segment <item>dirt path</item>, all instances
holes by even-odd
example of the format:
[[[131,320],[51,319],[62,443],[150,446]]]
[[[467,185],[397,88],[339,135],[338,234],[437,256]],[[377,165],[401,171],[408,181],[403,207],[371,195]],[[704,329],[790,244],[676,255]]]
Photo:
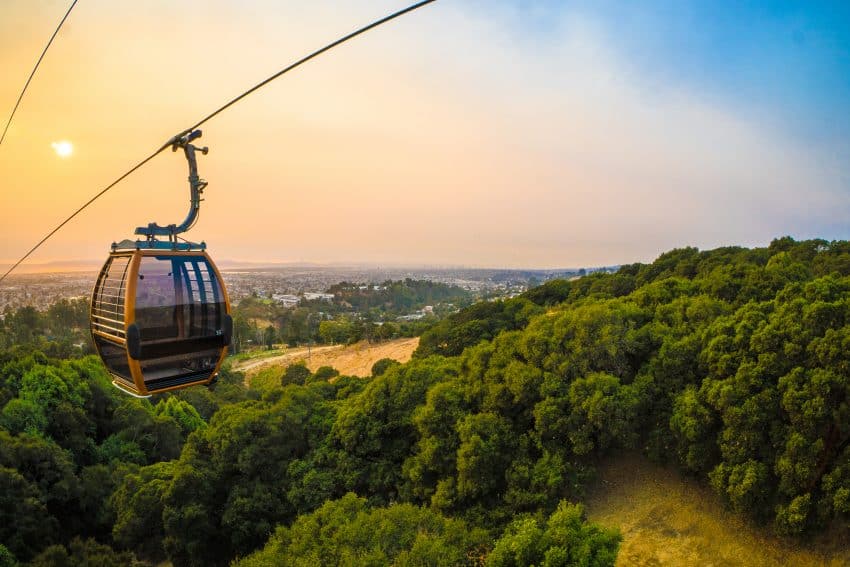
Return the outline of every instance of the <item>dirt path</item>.
[[[238,371],[248,374],[252,374],[265,367],[275,365],[280,365],[287,366],[293,362],[300,360],[306,359],[309,351],[313,354],[330,350],[339,350],[345,348],[345,345],[336,345],[334,346],[315,346],[310,349],[306,347],[300,347],[288,349],[284,354],[255,359],[250,359],[233,364],[232,369]]]
[[[673,469],[655,465],[637,455],[614,458],[599,468],[598,480],[588,493],[586,503],[589,519],[608,527],[619,527],[623,537],[616,566],[711,565],[716,567],[737,565],[758,566],[810,565],[815,566],[850,565],[850,546],[837,544],[826,536],[806,545],[772,536],[769,526],[759,528],[743,517],[724,508],[718,497],[706,487],[693,480],[684,478]]]
[[[284,368],[296,362],[304,361],[312,372],[323,366],[332,366],[344,375],[367,377],[371,375],[372,364],[383,358],[389,358],[404,363],[410,359],[419,342],[419,338],[415,337],[370,344],[364,341],[349,345],[322,346],[310,348],[309,357],[307,348],[294,348],[281,355],[260,359],[252,359],[234,364],[233,370],[244,372],[247,378],[263,369],[273,366]]]

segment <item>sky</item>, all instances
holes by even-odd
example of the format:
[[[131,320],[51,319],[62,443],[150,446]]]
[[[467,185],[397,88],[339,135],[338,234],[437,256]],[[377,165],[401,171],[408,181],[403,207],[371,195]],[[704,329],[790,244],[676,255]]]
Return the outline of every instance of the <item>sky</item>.
[[[205,125],[199,169],[209,183],[198,224],[186,237],[207,243],[217,261],[548,268],[593,266],[650,261],[666,250],[684,246],[765,245],[776,237],[849,239],[850,232],[850,5],[846,2],[771,2],[441,0],[343,45],[272,83]],[[84,202],[172,136],[285,65],[359,27],[408,4],[392,0],[242,0],[126,1],[80,0],[41,65],[0,150],[0,263],[11,263]],[[82,213],[30,258],[33,263],[106,258],[110,243],[132,236],[135,226],[182,222],[188,206],[185,159],[165,151]],[[55,0],[2,0],[0,10],[0,119],[7,117],[33,65],[70,2]],[[57,156],[54,143],[67,140],[74,145],[70,157]]]

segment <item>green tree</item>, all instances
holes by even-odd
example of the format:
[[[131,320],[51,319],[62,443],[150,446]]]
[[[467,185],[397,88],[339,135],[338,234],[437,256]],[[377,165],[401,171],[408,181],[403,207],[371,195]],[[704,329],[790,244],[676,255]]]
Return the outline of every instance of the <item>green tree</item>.
[[[3,408],[2,413],[2,426],[13,433],[19,433],[26,432],[32,434],[38,434],[46,430],[48,425],[48,418],[43,408],[36,402],[30,399],[14,398],[9,401]]]
[[[271,350],[274,344],[278,337],[276,329],[273,325],[268,325],[265,329],[263,333],[263,342],[267,349]]]
[[[392,367],[369,383],[361,393],[348,399],[339,409],[331,435],[331,446],[337,453],[337,470],[342,474],[345,489],[374,496],[377,501],[386,502],[394,500],[400,488],[402,464],[416,441],[416,431],[413,424],[413,411],[424,402],[427,389],[439,381],[447,379],[457,373],[455,362],[439,357],[432,357],[405,365]]]
[[[242,314],[238,312],[234,315],[233,324],[233,331],[232,340],[230,348],[233,353],[237,354],[243,351],[249,344],[253,342],[256,334],[256,325]]]
[[[290,384],[297,385],[304,385],[309,377],[311,376],[311,373],[304,362],[288,365],[281,379],[281,385],[285,386]]]
[[[573,452],[579,455],[587,454],[594,449],[602,453],[612,446],[617,445],[628,447],[633,446],[636,441],[637,420],[636,416],[640,399],[634,385],[621,386],[619,379],[609,374],[598,372],[574,381],[570,386],[568,399],[572,410],[569,417],[570,425],[570,438]]]
[[[148,463],[175,459],[180,455],[183,439],[181,427],[175,419],[168,415],[156,415],[152,405],[146,401],[141,402],[133,399],[126,399],[115,409],[114,420],[119,430],[117,434],[122,441],[136,444],[146,455]]]
[[[179,398],[171,396],[154,406],[154,416],[167,416],[171,418],[180,426],[181,430],[185,436],[198,429],[206,427],[206,423],[195,408],[187,402]]]
[[[16,558],[27,561],[46,545],[56,541],[58,532],[58,523],[54,517],[50,515],[37,488],[14,469],[0,466],[0,540]]]
[[[371,375],[374,377],[379,376],[383,374],[391,367],[400,363],[392,359],[388,358],[382,358],[374,363],[371,369]]]
[[[165,536],[163,544],[169,559],[176,565],[223,565],[238,555],[244,555],[264,544],[276,524],[291,521],[297,514],[296,503],[288,497],[292,486],[298,482],[296,465],[329,433],[328,402],[312,387],[288,386],[273,404],[255,401],[226,405],[219,410],[206,428],[197,430],[189,437],[179,460],[175,465],[171,482],[164,496],[162,517]]]
[[[14,555],[8,549],[4,544],[0,544],[0,567],[17,567],[18,563]]]
[[[601,567],[614,565],[621,537],[617,530],[607,530],[585,521],[583,507],[562,501],[554,512],[542,526],[532,518],[519,519],[512,523],[497,542],[487,559],[487,565],[497,567],[518,567],[528,565],[539,565],[549,567],[584,566]]]
[[[461,498],[475,498],[479,496],[494,494],[504,489],[506,480],[504,472],[510,463],[515,443],[515,438],[508,423],[505,419],[491,413],[482,413],[467,416],[458,423],[458,429],[460,444],[457,451],[457,492]]]
[[[324,320],[319,323],[319,335],[324,343],[331,344],[344,344],[351,341],[357,335],[354,323],[349,318],[341,318],[337,320]]]
[[[156,562],[165,558],[163,543],[165,535],[163,519],[164,498],[174,476],[176,466],[174,462],[162,462],[145,467],[124,476],[123,480],[110,497],[110,505],[115,511],[116,518],[112,531],[112,537],[118,546],[135,551],[140,557]]]
[[[327,502],[318,510],[308,515],[299,516],[291,527],[279,527],[264,549],[235,564],[244,567],[284,564],[300,566],[317,565],[397,565],[402,566],[425,565],[447,566],[463,564],[487,546],[486,531],[469,527],[460,521],[445,518],[429,510],[406,504],[397,504],[384,508],[369,508],[365,499],[349,493],[339,500]]]
[[[318,368],[313,376],[315,380],[323,381],[327,381],[339,375],[339,371],[334,368],[330,366],[323,366]]]
[[[32,561],[29,565],[33,567],[124,567],[138,565],[132,554],[117,552],[108,546],[91,539],[83,540],[75,537],[70,543],[68,549],[60,545],[55,545],[47,548]]]

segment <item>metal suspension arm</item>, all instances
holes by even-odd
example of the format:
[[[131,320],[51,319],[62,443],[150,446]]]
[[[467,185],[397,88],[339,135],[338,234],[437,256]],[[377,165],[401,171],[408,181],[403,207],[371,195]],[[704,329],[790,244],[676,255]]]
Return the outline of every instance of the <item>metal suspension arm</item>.
[[[146,236],[149,241],[154,240],[156,236],[168,236],[170,241],[175,242],[178,234],[188,231],[194,225],[198,218],[202,193],[208,183],[199,177],[197,168],[196,151],[200,151],[204,156],[209,152],[208,147],[197,147],[190,143],[203,135],[201,130],[195,130],[187,134],[174,139],[172,146],[172,152],[182,147],[189,166],[190,208],[186,217],[182,223],[178,225],[172,224],[165,227],[152,222],[145,227],[137,227],[134,234]]]

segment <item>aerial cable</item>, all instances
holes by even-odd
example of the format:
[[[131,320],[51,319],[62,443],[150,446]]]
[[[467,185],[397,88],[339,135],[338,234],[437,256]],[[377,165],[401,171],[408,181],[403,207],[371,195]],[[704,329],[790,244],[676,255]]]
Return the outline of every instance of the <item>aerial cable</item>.
[[[143,166],[167,148],[174,147],[185,136],[214,117],[254,92],[288,72],[343,43],[372,29],[433,2],[437,0],[423,0],[378,20],[347,35],[319,49],[291,64],[276,73],[228,102],[193,125],[172,137],[154,152],[142,160],[95,195],[61,223],[53,229],[12,266],[0,279],[0,283],[16,268],[51,237],[76,216],[117,184]]]
[[[0,145],[3,142],[13,118],[30,83],[47,51],[50,47],[54,39],[75,6],[78,0],[73,0],[70,6],[62,19],[54,31],[43,50],[25,84],[17,100],[5,126],[2,135],[0,135]]]
[[[163,148],[170,146],[176,139],[194,130],[223,111],[282,75],[333,48],[351,39],[383,24],[435,1],[436,0],[425,0],[416,3],[376,21],[345,36],[331,43],[295,62],[241,94],[207,116],[194,125],[188,128],[167,143]]]

